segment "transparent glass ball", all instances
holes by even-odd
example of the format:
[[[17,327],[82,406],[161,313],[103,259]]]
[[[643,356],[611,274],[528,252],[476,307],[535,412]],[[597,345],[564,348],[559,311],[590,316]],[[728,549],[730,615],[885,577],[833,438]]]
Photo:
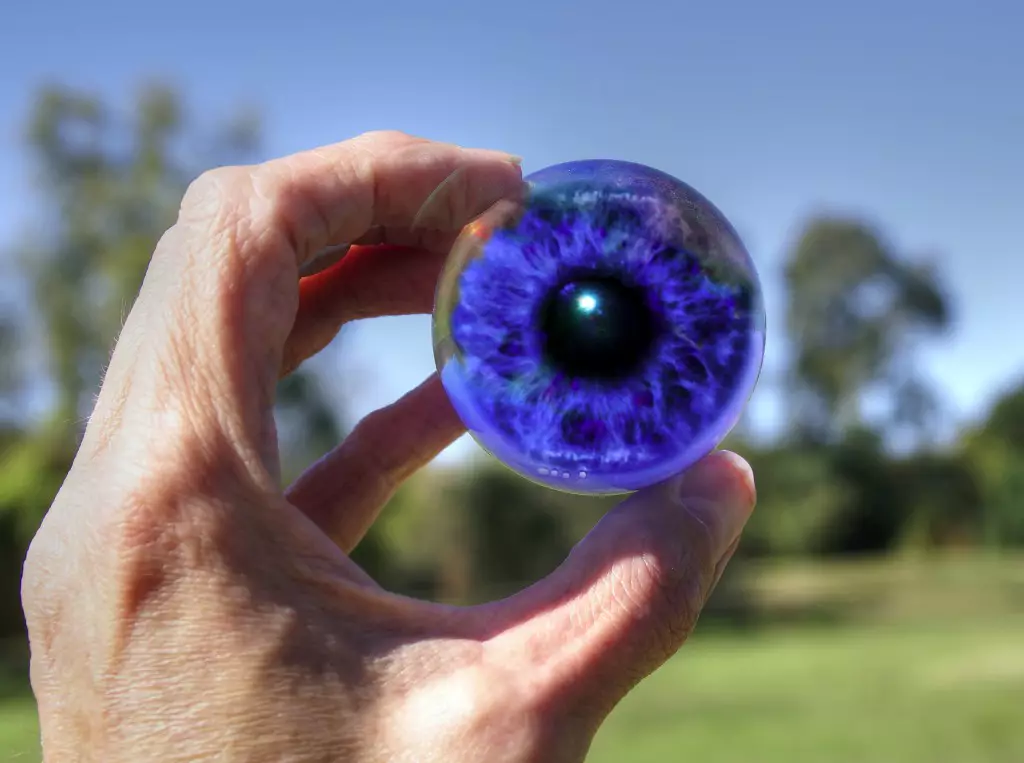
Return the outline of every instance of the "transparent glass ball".
[[[760,374],[765,344],[765,314],[757,272],[736,231],[714,205],[687,184],[653,168],[620,161],[596,160],[559,164],[527,176],[522,197],[501,201],[461,230],[443,270],[437,290],[433,324],[434,358],[448,396],[473,437],[485,450],[522,476],[559,491],[596,494],[631,492],[678,474],[714,449],[738,421]]]

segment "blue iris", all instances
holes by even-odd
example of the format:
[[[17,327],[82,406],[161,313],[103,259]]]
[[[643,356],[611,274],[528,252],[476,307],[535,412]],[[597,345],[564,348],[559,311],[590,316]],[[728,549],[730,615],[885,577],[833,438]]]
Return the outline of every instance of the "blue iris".
[[[458,361],[442,369],[442,379],[472,432],[502,460],[535,480],[587,492],[621,492],[663,478],[711,449],[733,424],[754,383],[763,351],[763,322],[756,280],[715,252],[716,229],[691,213],[680,236],[679,203],[667,203],[665,194],[640,193],[624,184],[595,184],[592,176],[583,181],[535,187],[514,222],[491,231],[478,256],[468,260],[460,273],[449,322]]]

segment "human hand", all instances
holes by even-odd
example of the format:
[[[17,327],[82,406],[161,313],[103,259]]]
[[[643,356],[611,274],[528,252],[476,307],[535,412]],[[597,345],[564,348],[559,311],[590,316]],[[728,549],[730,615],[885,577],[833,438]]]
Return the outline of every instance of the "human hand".
[[[383,590],[347,557],[396,486],[464,431],[435,375],[393,405],[372,414],[286,493],[281,490],[273,409],[276,381],[329,343],[343,323],[358,318],[431,311],[434,284],[455,230],[522,185],[520,169],[510,156],[374,132],[337,145],[252,167],[220,169],[204,175],[187,192],[177,224],[162,238],[113,356],[76,461],[28,553],[22,593],[32,647],[32,672],[46,761],[286,761],[556,763],[582,760],[599,725],[622,696],[681,647],[732,552],[755,499],[747,464],[729,453],[714,454],[675,480],[635,494],[607,514],[554,574],[507,600],[463,609],[408,599]],[[318,274],[299,278],[316,253],[344,241],[363,244]],[[447,179],[450,204],[412,225],[431,192]]]

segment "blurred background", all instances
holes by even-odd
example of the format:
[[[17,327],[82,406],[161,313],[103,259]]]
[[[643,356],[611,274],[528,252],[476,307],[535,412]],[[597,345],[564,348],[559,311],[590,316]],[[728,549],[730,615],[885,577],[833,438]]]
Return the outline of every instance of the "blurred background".
[[[596,742],[589,761],[974,763],[1024,761],[1024,225],[1024,6],[1011,1],[889,0],[826,4],[805,0],[693,3],[650,0],[502,4],[395,0],[385,5],[297,0],[276,6],[191,0],[170,4],[45,2],[5,3],[0,14],[0,705],[0,760],[38,760],[36,716],[28,685],[18,580],[24,552],[70,464],[104,364],[159,236],[173,221],[184,186],[206,167],[270,158],[383,128],[521,154],[526,172],[573,158],[620,158],[654,165],[693,184],[733,219],[761,269],[770,324],[766,367],[747,416],[727,444],[752,461],[759,481],[759,510],[691,645],[617,709]],[[525,483],[461,441],[401,490],[355,556],[384,585],[415,596],[470,603],[503,595],[548,573],[606,509],[609,501],[559,495]],[[396,398],[433,370],[428,317],[358,323],[280,387],[281,442],[289,476],[334,445],[361,415]]]

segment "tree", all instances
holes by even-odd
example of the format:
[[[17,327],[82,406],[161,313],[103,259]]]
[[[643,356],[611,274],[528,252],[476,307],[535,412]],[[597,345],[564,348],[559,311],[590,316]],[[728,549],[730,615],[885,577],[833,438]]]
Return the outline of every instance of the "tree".
[[[950,302],[933,267],[909,260],[885,241],[879,231],[859,220],[820,216],[809,221],[788,258],[784,272],[788,293],[786,326],[791,352],[786,391],[790,426],[789,438],[758,456],[768,467],[759,469],[765,500],[779,508],[770,526],[755,518],[754,529],[764,551],[843,553],[887,551],[911,536],[907,524],[914,523],[916,539],[948,537],[962,519],[951,506],[924,499],[927,475],[934,475],[936,458],[929,454],[931,427],[940,411],[936,396],[917,370],[915,349],[925,336],[943,331],[951,321]],[[909,452],[921,454],[916,462],[893,458],[890,445],[910,445]],[[953,495],[967,495],[970,487],[957,478]]]
[[[903,541],[905,546],[920,548],[953,547],[973,547],[984,541],[985,529],[985,515],[980,483],[968,460],[959,452],[939,453],[922,452],[908,457],[893,465],[900,504],[908,516]]]
[[[824,217],[809,222],[788,260],[784,273],[789,292],[786,325],[793,352],[790,379],[790,404],[792,420],[800,437],[815,442],[832,441],[847,429],[864,424],[866,397],[884,401],[884,427],[891,430],[908,427],[917,433],[925,429],[935,408],[934,396],[915,371],[914,345],[924,332],[942,331],[950,321],[950,305],[934,269],[901,258],[874,229],[858,221]]]
[[[964,453],[978,485],[983,516],[983,536],[987,544],[995,546],[1024,545],[1024,381],[997,400],[982,424],[964,438]]]
[[[777,443],[769,446],[758,447],[751,445],[736,448],[749,462],[756,476],[758,504],[745,532],[742,547],[745,553],[755,557],[774,556],[797,556],[822,553],[828,550],[828,540],[850,497],[847,485],[834,478],[830,451],[809,445]]]

